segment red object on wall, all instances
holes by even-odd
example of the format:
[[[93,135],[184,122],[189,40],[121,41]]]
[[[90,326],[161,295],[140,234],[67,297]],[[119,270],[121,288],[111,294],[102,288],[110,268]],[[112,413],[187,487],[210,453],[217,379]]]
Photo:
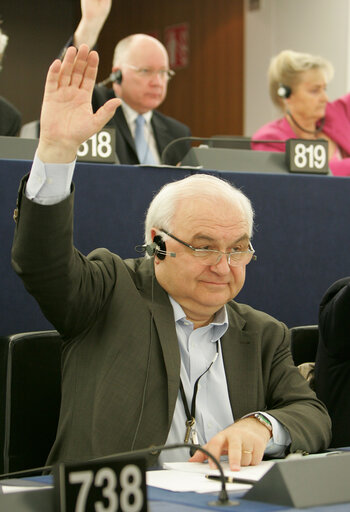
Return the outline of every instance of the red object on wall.
[[[189,27],[188,23],[180,23],[182,24],[173,25],[165,28],[164,39],[166,48],[168,52],[169,56],[169,65],[171,69],[177,69],[187,67],[189,62]]]

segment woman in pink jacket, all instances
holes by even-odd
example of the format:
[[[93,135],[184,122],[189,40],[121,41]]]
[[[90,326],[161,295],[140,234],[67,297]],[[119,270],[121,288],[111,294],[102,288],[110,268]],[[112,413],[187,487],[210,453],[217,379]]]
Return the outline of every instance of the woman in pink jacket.
[[[304,139],[324,139],[328,141],[329,165],[332,174],[336,176],[350,176],[350,93],[330,103],[326,92],[327,84],[333,75],[333,67],[330,62],[321,57],[289,50],[284,50],[272,59],[268,72],[270,95],[273,103],[282,110],[284,116],[263,126],[251,138],[262,141],[272,141],[267,143],[257,142],[251,145],[255,150],[276,151],[285,151],[285,144],[271,142],[279,140],[286,140],[291,138]]]

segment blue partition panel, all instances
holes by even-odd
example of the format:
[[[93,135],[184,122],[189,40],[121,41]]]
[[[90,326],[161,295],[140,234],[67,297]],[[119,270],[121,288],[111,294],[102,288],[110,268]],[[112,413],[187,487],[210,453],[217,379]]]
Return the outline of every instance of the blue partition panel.
[[[317,323],[318,305],[323,293],[333,281],[350,273],[350,179],[310,175],[293,175],[204,171],[223,177],[243,190],[252,200],[256,214],[256,225],[253,242],[258,258],[247,267],[247,277],[245,286],[237,299],[269,313],[291,326]],[[75,216],[75,244],[85,254],[97,247],[106,247],[124,257],[136,257],[135,245],[143,243],[143,224],[145,212],[152,197],[163,184],[198,171],[181,168],[157,168],[78,163],[74,178],[76,189]],[[14,226],[12,217],[20,178],[30,170],[31,162],[20,160],[0,160],[0,254],[0,333],[5,334],[51,327],[12,269],[10,263],[10,255]]]

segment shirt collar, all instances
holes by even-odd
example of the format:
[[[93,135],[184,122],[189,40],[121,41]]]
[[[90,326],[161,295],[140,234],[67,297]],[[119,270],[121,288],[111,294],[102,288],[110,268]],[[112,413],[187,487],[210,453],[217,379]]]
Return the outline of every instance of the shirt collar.
[[[212,341],[217,341],[226,331],[228,327],[228,318],[226,306],[223,306],[215,313],[213,321],[209,325],[213,330]],[[178,302],[169,295],[169,299],[173,308],[174,314],[174,319],[176,323],[182,320],[183,321],[187,318],[182,308]]]
[[[121,107],[122,107],[124,115],[126,119],[129,126],[133,126],[135,121],[139,114],[139,113],[130,107],[126,102],[122,101]],[[151,110],[147,112],[143,114],[142,114],[145,119],[147,124],[150,124],[153,112],[152,110]]]

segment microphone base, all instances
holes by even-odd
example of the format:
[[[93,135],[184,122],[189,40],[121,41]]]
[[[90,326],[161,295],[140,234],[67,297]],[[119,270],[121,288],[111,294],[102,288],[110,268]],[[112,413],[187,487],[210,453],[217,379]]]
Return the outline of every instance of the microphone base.
[[[240,502],[227,499],[228,500],[217,500],[208,502],[209,507],[210,506],[214,506],[218,507],[223,506],[223,507],[230,506],[236,506],[240,505]]]

